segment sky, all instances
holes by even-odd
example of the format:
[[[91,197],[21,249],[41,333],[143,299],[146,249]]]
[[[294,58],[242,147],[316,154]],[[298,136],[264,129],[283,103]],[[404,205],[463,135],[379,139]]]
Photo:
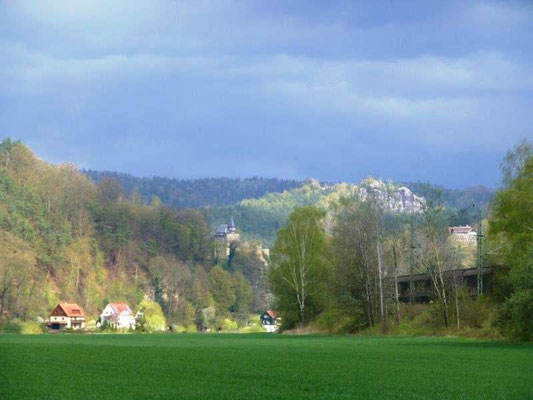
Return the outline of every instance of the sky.
[[[356,182],[369,175],[397,181],[426,181],[457,188],[481,184],[494,188],[500,181],[499,165],[506,151],[523,138],[533,139],[533,1],[276,1],[266,1],[54,0],[50,1],[0,0],[0,136],[21,140],[45,160],[54,163],[71,162],[82,168],[127,172],[134,175],[191,178],[214,176],[244,177],[255,176]]]

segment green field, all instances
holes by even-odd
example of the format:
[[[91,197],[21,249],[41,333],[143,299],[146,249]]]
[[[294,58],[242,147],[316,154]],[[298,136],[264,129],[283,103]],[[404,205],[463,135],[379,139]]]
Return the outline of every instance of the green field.
[[[533,345],[440,338],[359,337],[201,334],[135,335],[84,335],[76,334],[29,336],[0,334],[0,399],[256,399],[355,399],[533,399]]]

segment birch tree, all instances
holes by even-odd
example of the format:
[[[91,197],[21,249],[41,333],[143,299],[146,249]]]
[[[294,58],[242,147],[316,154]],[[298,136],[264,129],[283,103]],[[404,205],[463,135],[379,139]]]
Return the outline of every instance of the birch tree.
[[[302,207],[294,211],[290,216],[286,225],[279,231],[273,251],[273,263],[269,274],[270,282],[280,310],[290,312],[296,305],[297,313],[296,322],[304,324],[313,313],[309,305],[317,306],[317,299],[320,295],[319,290],[324,285],[326,235],[321,222],[324,216],[323,212],[313,207]]]
[[[387,239],[386,244],[387,252],[389,256],[389,262],[392,268],[392,277],[393,295],[395,307],[395,313],[396,323],[399,324],[401,319],[399,294],[398,281],[401,265],[404,264],[404,256],[406,244],[402,231],[392,233]]]
[[[450,273],[457,268],[457,261],[455,251],[449,243],[445,220],[443,214],[443,207],[437,202],[429,202],[424,212],[422,226],[418,234],[419,251],[418,252],[418,264],[421,272],[429,275],[433,288],[442,307],[444,324],[447,328],[450,322],[449,311],[450,293],[447,279]]]

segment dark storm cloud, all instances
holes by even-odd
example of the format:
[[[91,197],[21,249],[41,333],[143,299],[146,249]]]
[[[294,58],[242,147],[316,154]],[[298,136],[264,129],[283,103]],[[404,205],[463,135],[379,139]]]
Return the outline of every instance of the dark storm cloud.
[[[498,163],[506,149],[522,137],[531,135],[533,97],[531,5],[527,2],[395,2],[325,2],[115,1],[64,1],[30,1],[5,2],[0,5],[0,116],[3,134],[22,139],[50,162],[71,161],[86,168],[119,170],[141,175],[153,174],[180,177],[257,175],[355,181],[368,174],[399,180],[429,180],[455,187],[480,183],[495,185],[498,179]]]

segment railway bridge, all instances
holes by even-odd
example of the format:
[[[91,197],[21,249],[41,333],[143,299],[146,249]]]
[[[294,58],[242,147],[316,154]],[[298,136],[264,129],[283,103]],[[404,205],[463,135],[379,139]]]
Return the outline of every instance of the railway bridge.
[[[420,273],[416,274],[399,276],[397,282],[398,282],[399,300],[402,302],[410,302],[412,298],[413,302],[427,302],[434,300],[434,296],[433,284],[430,275],[426,273]],[[446,282],[454,282],[466,288],[473,298],[477,296],[478,276],[478,268],[470,268],[466,269],[461,269],[445,271],[443,277]],[[493,272],[496,267],[486,267],[481,269],[481,274],[484,292],[490,292],[491,288],[491,283]],[[411,284],[413,288],[412,296],[410,290]]]

